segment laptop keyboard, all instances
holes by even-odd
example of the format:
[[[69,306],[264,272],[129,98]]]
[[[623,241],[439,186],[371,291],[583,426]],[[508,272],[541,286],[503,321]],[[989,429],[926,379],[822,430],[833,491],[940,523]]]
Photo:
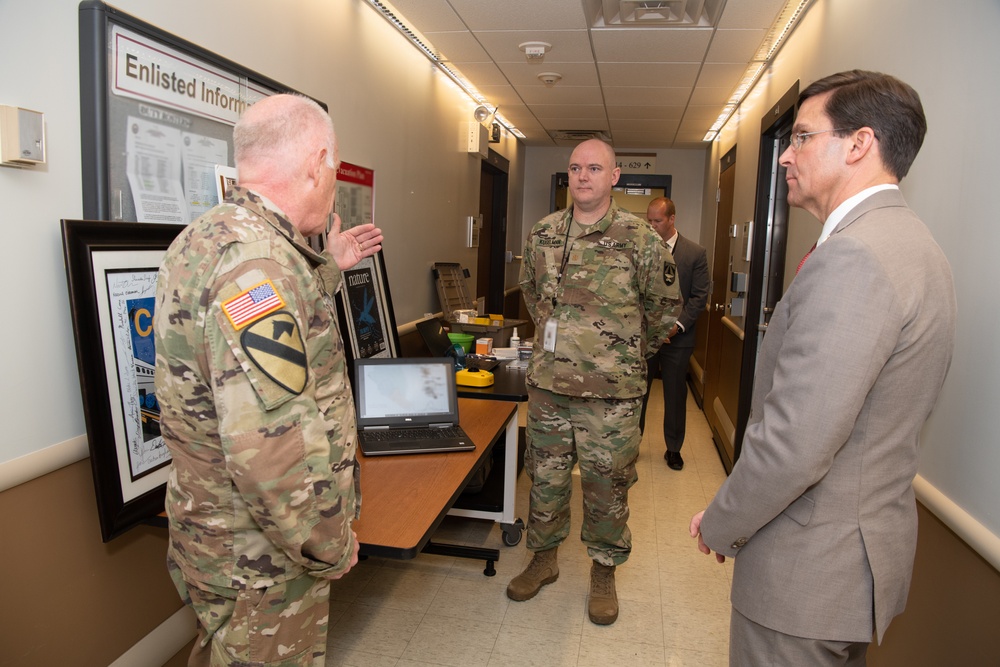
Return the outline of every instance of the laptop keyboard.
[[[405,429],[373,430],[363,431],[363,438],[370,442],[383,442],[435,439],[461,438],[465,435],[463,429],[456,427],[446,427],[444,428],[419,428]]]

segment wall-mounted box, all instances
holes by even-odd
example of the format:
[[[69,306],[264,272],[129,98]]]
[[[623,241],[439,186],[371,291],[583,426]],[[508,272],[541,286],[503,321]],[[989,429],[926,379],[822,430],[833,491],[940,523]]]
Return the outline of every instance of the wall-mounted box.
[[[470,122],[468,134],[468,153],[478,155],[484,158],[488,158],[489,142],[489,131],[485,126],[477,122]]]
[[[0,104],[0,165],[22,167],[46,163],[44,128],[44,115],[39,112]]]

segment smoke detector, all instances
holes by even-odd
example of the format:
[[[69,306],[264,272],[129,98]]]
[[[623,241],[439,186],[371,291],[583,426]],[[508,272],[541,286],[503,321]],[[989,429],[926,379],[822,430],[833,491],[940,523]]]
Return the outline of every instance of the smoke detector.
[[[553,85],[562,79],[562,75],[558,73],[552,72],[543,72],[537,75],[537,77],[540,81],[547,86],[551,86]]]
[[[547,51],[553,47],[550,43],[538,41],[530,41],[519,44],[518,48],[525,53],[526,59],[530,62],[542,62]]]

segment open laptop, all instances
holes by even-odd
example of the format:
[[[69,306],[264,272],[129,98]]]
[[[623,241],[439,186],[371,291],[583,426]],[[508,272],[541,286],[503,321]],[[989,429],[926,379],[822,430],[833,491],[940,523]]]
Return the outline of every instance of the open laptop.
[[[359,445],[366,456],[474,450],[476,446],[459,425],[457,390],[452,358],[375,358],[355,360],[355,391]]]
[[[416,327],[432,356],[451,356],[452,343],[439,320],[435,318],[418,322]],[[498,358],[468,354],[465,358],[465,365],[468,369],[491,371],[501,363]]]

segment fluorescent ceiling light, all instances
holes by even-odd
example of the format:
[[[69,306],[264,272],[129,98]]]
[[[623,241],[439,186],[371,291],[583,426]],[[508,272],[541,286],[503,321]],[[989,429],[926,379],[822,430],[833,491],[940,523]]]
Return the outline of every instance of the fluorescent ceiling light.
[[[722,127],[726,124],[732,115],[758,80],[765,69],[770,63],[790,32],[813,0],[788,0],[765,37],[752,60],[748,65],[739,83],[730,97],[726,106],[704,138],[705,142],[714,141]]]
[[[496,105],[490,104],[484,95],[480,93],[455,69],[449,66],[441,55],[430,43],[427,39],[419,34],[404,23],[389,4],[380,0],[365,0],[375,11],[398,30],[443,73],[464,92],[478,105],[484,105],[496,109]],[[515,126],[504,118],[502,114],[497,113],[493,119],[518,138],[523,139],[527,138]]]

